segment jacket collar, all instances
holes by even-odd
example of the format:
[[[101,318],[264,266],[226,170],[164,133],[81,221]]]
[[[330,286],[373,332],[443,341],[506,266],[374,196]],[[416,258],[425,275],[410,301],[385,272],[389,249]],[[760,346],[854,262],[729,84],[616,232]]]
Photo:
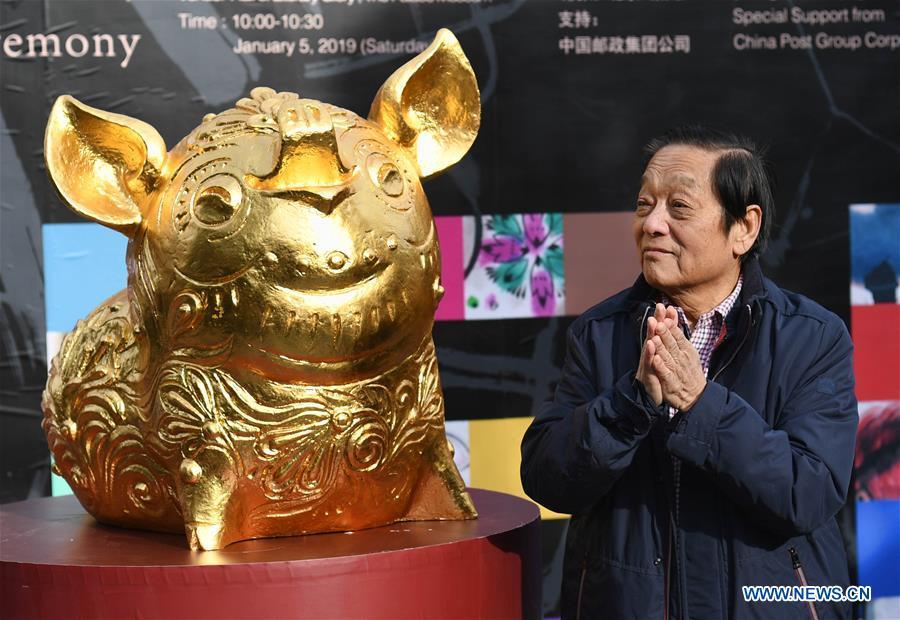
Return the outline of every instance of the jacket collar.
[[[743,305],[756,303],[761,299],[767,296],[768,292],[765,286],[764,277],[760,266],[758,257],[753,257],[746,260],[742,268],[744,279],[740,298]]]

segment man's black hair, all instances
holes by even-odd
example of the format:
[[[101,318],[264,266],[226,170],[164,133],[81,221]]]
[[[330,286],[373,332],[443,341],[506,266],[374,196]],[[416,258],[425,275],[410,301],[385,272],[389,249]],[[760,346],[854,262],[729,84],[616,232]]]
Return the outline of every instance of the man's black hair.
[[[719,131],[698,125],[688,125],[677,127],[650,141],[644,149],[646,155],[645,166],[656,153],[664,147],[672,145],[694,146],[709,151],[721,152],[712,172],[712,190],[723,206],[723,225],[726,233],[731,229],[737,219],[745,216],[747,205],[756,204],[762,209],[762,219],[759,233],[752,248],[741,257],[741,261],[764,252],[770,236],[775,209],[770,168],[764,157],[764,151],[751,140],[743,136]]]

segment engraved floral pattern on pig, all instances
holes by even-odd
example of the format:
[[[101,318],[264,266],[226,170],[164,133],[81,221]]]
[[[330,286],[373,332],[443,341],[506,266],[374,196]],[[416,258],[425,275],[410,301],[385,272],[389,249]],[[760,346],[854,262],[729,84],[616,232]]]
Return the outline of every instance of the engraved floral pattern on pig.
[[[364,382],[349,389],[295,388],[293,404],[281,406],[269,406],[262,404],[226,372],[219,369],[181,364],[164,370],[159,385],[159,405],[161,412],[158,435],[165,455],[174,460],[195,459],[205,450],[213,449],[227,454],[237,476],[257,480],[270,500],[288,499],[307,504],[323,498],[333,485],[342,468],[361,473],[388,467],[408,450],[421,446],[442,424],[442,402],[433,345],[427,345],[415,358],[414,362],[376,382]]]
[[[88,510],[97,510],[102,517],[111,497],[123,497],[127,500],[122,509],[125,519],[172,517],[178,512],[174,496],[170,493],[167,472],[145,447],[142,432],[133,423],[141,418],[138,414],[140,405],[136,385],[139,374],[138,342],[127,316],[123,295],[119,295],[86,320],[79,322],[77,329],[66,336],[61,347],[61,355],[54,361],[52,378],[43,398],[43,408],[47,412],[42,423],[54,461],[54,469],[69,480],[72,489]],[[63,384],[57,379],[65,375],[69,379]]]
[[[195,458],[202,450],[212,448],[222,451],[229,456],[239,475],[243,472],[243,460],[239,456],[238,443],[253,438],[258,432],[256,428],[231,415],[220,389],[231,384],[232,380],[223,380],[222,373],[191,365],[185,364],[163,370],[159,386],[159,403],[162,413],[159,423],[159,439],[169,454],[177,452],[182,458]]]

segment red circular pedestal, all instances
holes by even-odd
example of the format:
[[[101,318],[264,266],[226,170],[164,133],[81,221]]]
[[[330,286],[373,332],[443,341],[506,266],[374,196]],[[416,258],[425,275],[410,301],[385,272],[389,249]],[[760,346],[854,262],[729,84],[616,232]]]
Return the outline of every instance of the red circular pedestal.
[[[0,506],[0,614],[5,618],[261,618],[364,618],[368,620],[411,618],[539,618],[541,614],[539,511],[533,503],[505,494],[472,488],[470,492],[480,515],[477,520],[409,522],[365,530],[238,542],[220,551],[190,552],[183,536],[131,530],[101,525],[86,514],[74,497],[43,498]]]

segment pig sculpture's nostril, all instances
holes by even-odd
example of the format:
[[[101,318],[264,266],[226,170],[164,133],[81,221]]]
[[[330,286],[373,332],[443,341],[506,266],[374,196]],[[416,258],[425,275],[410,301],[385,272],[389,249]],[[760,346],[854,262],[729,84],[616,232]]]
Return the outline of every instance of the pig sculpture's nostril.
[[[313,207],[327,216],[332,212],[343,202],[353,194],[352,188],[345,186],[343,187],[327,187],[311,189],[307,189],[290,192],[292,196]]]

